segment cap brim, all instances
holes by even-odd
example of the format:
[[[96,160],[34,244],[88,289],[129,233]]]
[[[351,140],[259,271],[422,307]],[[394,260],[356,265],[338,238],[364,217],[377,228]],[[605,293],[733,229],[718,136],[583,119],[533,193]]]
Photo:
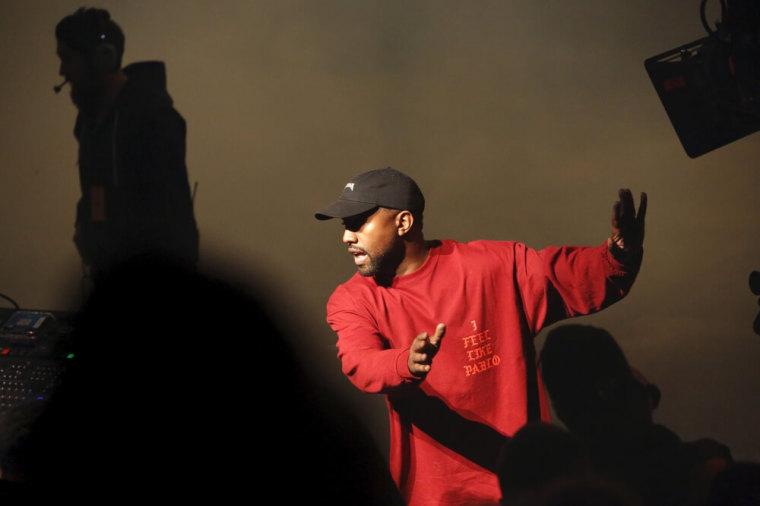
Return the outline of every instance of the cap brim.
[[[315,213],[315,217],[319,220],[326,220],[334,218],[346,218],[364,213],[378,207],[378,204],[345,200],[338,200],[319,212]]]

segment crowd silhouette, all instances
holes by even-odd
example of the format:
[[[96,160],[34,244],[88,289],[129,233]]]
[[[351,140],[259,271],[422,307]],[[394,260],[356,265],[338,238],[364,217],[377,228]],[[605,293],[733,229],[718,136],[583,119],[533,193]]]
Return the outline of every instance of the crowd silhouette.
[[[760,504],[760,462],[734,459],[728,446],[709,437],[686,441],[669,428],[655,422],[653,414],[661,399],[660,390],[629,364],[623,350],[609,331],[599,327],[572,323],[558,326],[550,330],[539,356],[541,373],[559,423],[533,422],[526,424],[504,443],[500,454],[497,472],[502,493],[502,506],[747,506]]]
[[[75,354],[50,402],[19,418],[29,422],[14,434],[14,446],[4,437],[0,499],[5,504],[29,504],[64,499],[84,504],[152,498],[170,501],[199,500],[221,502],[270,498],[301,504],[400,506],[404,504],[380,451],[358,418],[313,379],[294,354],[282,327],[256,293],[157,256],[135,257],[114,270],[92,294],[74,320],[71,348]],[[629,365],[622,350],[607,329],[568,323],[551,329],[539,356],[542,375],[559,422],[530,422],[502,441],[495,470],[502,493],[501,506],[739,506],[760,504],[760,462],[734,461],[728,447],[708,438],[684,442],[674,431],[654,422],[652,414],[659,402],[659,390]],[[2,420],[7,432],[8,411]]]

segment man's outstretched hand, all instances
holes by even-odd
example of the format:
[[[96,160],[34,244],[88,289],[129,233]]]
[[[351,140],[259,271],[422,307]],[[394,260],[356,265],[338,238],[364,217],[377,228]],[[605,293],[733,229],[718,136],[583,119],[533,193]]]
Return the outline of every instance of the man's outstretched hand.
[[[607,242],[608,247],[615,258],[619,260],[624,261],[636,255],[642,249],[645,232],[645,221],[647,206],[647,194],[642,192],[640,198],[639,209],[637,214],[631,190],[627,189],[619,189],[619,200],[613,204],[612,223],[612,233]]]
[[[429,337],[427,331],[416,336],[410,348],[408,360],[408,367],[411,373],[418,377],[425,377],[431,368],[432,361],[439,348],[441,340],[445,333],[447,326],[443,323],[439,323],[437,326],[433,335]]]

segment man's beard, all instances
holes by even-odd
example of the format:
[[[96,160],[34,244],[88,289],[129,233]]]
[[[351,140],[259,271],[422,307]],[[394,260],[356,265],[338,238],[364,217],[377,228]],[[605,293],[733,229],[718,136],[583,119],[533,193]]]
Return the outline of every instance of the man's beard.
[[[387,250],[377,255],[371,255],[365,251],[369,262],[364,266],[358,269],[359,274],[364,277],[375,277],[387,281],[392,279],[395,275],[396,269],[403,259],[405,251],[404,245],[400,241]]]
[[[385,261],[386,253],[381,254],[376,257],[372,256],[368,253],[366,253],[368,261],[366,265],[358,267],[359,274],[365,277],[372,277],[379,273]]]
[[[105,85],[88,80],[71,86],[70,96],[72,103],[76,106],[78,110],[86,115],[94,115],[100,105],[103,102],[105,93]]]

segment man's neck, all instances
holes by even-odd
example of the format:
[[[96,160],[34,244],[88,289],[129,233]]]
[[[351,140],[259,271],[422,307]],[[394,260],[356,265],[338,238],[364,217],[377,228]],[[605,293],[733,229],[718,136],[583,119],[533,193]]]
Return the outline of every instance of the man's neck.
[[[401,276],[412,273],[418,269],[423,265],[427,258],[433,242],[422,239],[409,242],[406,246],[406,252],[404,258],[396,270],[396,276]]]
[[[122,69],[120,69],[113,73],[106,76],[106,96],[112,100],[119,94],[126,83],[128,78]]]
[[[127,75],[121,69],[116,72],[104,76],[104,84],[102,96],[97,100],[95,108],[93,112],[93,117],[96,123],[100,123],[105,120],[114,102],[126,83],[128,79]]]

